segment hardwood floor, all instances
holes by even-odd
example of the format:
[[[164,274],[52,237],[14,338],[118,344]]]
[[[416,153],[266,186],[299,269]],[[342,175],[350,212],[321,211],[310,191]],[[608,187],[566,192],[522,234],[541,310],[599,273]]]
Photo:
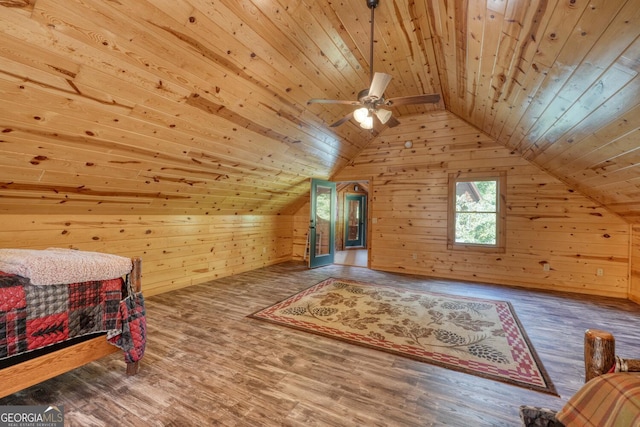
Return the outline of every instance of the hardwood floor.
[[[342,251],[336,251],[335,256],[334,263],[336,264],[350,266],[367,267],[368,263],[368,249],[349,249]]]
[[[117,354],[0,400],[0,405],[64,405],[67,426],[186,426],[190,425],[265,426],[519,426],[518,409],[521,403],[558,409],[583,384],[583,341],[586,328],[606,329],[615,335],[617,354],[626,357],[638,357],[640,346],[640,306],[628,301],[450,281],[372,271],[365,268],[336,265],[309,270],[301,263],[289,262],[152,297],[147,300],[149,338],[147,351],[139,375],[125,378],[122,356]],[[290,329],[245,317],[249,314],[329,277],[351,278],[396,286],[511,301],[521,321],[561,396],[557,397],[449,370],[378,351]]]

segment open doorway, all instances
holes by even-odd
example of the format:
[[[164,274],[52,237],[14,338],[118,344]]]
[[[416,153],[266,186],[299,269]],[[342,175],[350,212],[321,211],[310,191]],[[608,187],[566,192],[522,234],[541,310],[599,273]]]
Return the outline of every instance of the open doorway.
[[[369,226],[368,222],[369,190],[369,181],[361,181],[353,182],[336,182],[337,198],[337,214],[334,264],[368,267],[368,234]]]

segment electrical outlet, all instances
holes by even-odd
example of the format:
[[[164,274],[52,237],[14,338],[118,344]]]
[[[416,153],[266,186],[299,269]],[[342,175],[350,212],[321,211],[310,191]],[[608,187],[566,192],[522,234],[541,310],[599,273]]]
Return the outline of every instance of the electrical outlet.
[[[550,271],[550,264],[548,263],[544,263],[543,266],[543,271],[547,272]]]
[[[598,268],[596,273],[598,277],[599,276],[603,276],[604,274],[604,270],[602,268]]]
[[[413,260],[417,260],[417,255],[418,254],[414,253],[412,255]]]

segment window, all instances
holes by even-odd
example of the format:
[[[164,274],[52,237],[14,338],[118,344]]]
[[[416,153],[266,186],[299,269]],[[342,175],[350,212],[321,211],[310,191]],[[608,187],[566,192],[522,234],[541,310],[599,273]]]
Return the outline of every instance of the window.
[[[464,249],[497,252],[503,252],[505,248],[505,222],[503,205],[505,200],[506,172],[494,175],[464,174],[449,174],[449,181],[448,236],[447,241],[449,249]]]

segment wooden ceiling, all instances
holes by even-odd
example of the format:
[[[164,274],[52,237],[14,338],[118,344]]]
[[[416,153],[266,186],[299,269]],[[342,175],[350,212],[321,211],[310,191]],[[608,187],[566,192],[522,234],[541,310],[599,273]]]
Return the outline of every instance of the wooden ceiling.
[[[308,196],[308,177],[329,178],[343,168],[384,128],[364,132],[351,121],[335,129],[327,126],[351,111],[348,105],[305,104],[309,98],[355,99],[358,92],[369,85],[369,47],[370,13],[365,0],[147,0],[125,1],[83,0],[0,0],[0,212],[28,212],[210,214],[293,213]],[[428,0],[381,0],[376,12],[374,69],[394,76],[385,97],[433,93],[443,94],[440,105],[394,107],[395,118],[445,108],[586,195],[631,221],[640,223],[640,0]]]

